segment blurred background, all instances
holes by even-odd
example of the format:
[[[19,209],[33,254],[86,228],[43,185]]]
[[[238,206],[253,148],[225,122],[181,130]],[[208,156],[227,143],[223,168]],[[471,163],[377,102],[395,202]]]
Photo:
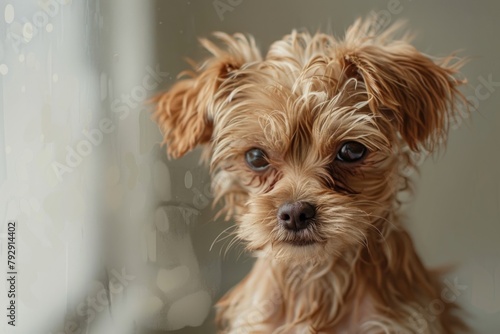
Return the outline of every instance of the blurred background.
[[[403,18],[417,35],[414,44],[425,54],[443,56],[457,50],[472,59],[462,71],[470,82],[462,90],[476,110],[451,129],[447,149],[434,158],[421,157],[421,174],[415,175],[417,190],[413,201],[406,207],[407,225],[427,266],[456,265],[446,279],[462,286],[456,298],[466,310],[475,333],[499,333],[500,322],[500,43],[499,1],[443,1],[379,0],[374,1],[196,0],[0,0],[0,43],[0,268],[7,275],[7,221],[17,221],[17,246],[16,327],[7,324],[7,284],[2,275],[0,333],[63,333],[214,333],[212,304],[247,274],[253,259],[237,245],[228,250],[228,239],[212,243],[231,224],[215,220],[207,171],[199,165],[199,150],[177,161],[167,160],[157,126],[150,120],[150,98],[173,83],[178,73],[188,67],[184,58],[200,59],[206,55],[196,40],[215,31],[252,33],[264,54],[269,44],[296,28],[327,31],[341,37],[353,20],[374,10],[387,24]]]

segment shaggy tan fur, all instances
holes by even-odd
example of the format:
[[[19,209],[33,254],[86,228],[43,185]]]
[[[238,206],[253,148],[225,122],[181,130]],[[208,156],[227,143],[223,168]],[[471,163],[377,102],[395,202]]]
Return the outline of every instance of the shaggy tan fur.
[[[262,57],[252,38],[241,35],[214,34],[223,43],[221,47],[203,38],[200,42],[212,55],[160,97],[155,117],[163,132],[169,155],[175,158],[204,143],[213,178],[213,188],[218,200],[222,198],[227,217],[236,219],[236,235],[257,258],[255,265],[247,277],[217,304],[217,322],[221,333],[453,333],[467,329],[456,313],[457,305],[444,302],[445,308],[430,316],[426,311],[433,300],[440,299],[444,288],[438,274],[426,269],[421,262],[407,233],[400,223],[397,194],[408,188],[409,180],[401,171],[414,164],[410,153],[433,150],[444,141],[449,123],[463,99],[456,87],[465,81],[457,78],[457,71],[464,62],[453,57],[433,60],[414,49],[407,34],[398,38],[399,24],[379,32],[374,18],[356,21],[341,41],[322,33],[293,32],[271,46],[266,56]],[[299,200],[314,203],[317,209],[316,222],[302,233],[313,244],[301,246],[289,244],[296,237],[277,223],[277,211],[282,203]],[[342,143],[355,140],[367,147],[369,153],[364,160],[353,164],[344,164],[334,159]],[[252,148],[264,150],[271,167],[262,172],[252,171],[245,162],[245,152]]]

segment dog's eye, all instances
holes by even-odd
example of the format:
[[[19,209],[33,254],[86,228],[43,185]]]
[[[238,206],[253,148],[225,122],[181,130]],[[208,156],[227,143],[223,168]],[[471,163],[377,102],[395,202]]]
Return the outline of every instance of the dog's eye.
[[[345,162],[355,162],[361,160],[365,155],[367,150],[365,146],[359,143],[354,141],[350,141],[343,144],[337,154],[336,159]]]
[[[246,152],[245,157],[246,161],[250,168],[256,171],[262,171],[266,169],[269,165],[269,163],[265,154],[262,150],[257,148],[253,148]]]

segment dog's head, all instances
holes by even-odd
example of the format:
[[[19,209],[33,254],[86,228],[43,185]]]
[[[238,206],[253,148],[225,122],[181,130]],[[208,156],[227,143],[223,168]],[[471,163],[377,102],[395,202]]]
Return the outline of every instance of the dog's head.
[[[239,238],[245,240],[249,249],[269,251],[276,257],[303,259],[333,257],[347,248],[363,244],[371,233],[382,233],[389,214],[395,209],[396,195],[402,184],[401,167],[408,162],[408,152],[432,151],[446,136],[448,125],[461,96],[456,87],[464,81],[454,78],[461,63],[450,57],[435,62],[409,44],[408,38],[395,39],[398,27],[394,26],[382,32],[376,32],[374,20],[359,20],[348,30],[344,39],[340,41],[329,35],[293,32],[273,44],[265,57],[261,56],[252,39],[239,34],[232,36],[216,34],[225,46],[219,47],[207,40],[200,41],[213,55],[188,74],[192,77],[178,81],[169,91],[159,97],[155,116],[163,132],[169,155],[178,158],[198,145],[205,143],[213,176],[215,196],[225,200],[225,208],[236,218]]]

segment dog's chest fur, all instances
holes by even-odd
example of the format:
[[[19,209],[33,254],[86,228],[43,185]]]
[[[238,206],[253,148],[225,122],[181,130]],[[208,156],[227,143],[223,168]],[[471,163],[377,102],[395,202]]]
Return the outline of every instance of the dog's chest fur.
[[[258,258],[252,271],[243,282],[218,303],[220,321],[225,322],[226,315],[231,318],[231,323],[227,329],[229,333],[369,333],[370,321],[377,322],[382,316],[376,312],[368,291],[363,289],[363,284],[356,285],[352,276],[354,262],[342,260],[332,263],[328,266],[306,266],[288,267],[281,263],[276,263],[268,258]],[[349,255],[350,260],[354,260],[354,256]]]
[[[439,279],[439,273],[425,269],[414,249],[407,233],[402,229],[397,229],[385,236],[383,243],[369,242],[366,248],[361,248],[357,251],[345,251],[342,256],[328,263],[297,265],[293,266],[289,263],[279,262],[264,254],[259,255],[252,270],[243,281],[227,294],[217,305],[217,324],[222,333],[274,333],[316,333],[364,334],[395,333],[457,333],[465,329],[463,323],[455,314],[456,304],[448,303],[439,315],[427,318],[424,310],[431,302],[439,297],[443,287]],[[390,250],[398,247],[402,251],[396,254],[391,254]]]

